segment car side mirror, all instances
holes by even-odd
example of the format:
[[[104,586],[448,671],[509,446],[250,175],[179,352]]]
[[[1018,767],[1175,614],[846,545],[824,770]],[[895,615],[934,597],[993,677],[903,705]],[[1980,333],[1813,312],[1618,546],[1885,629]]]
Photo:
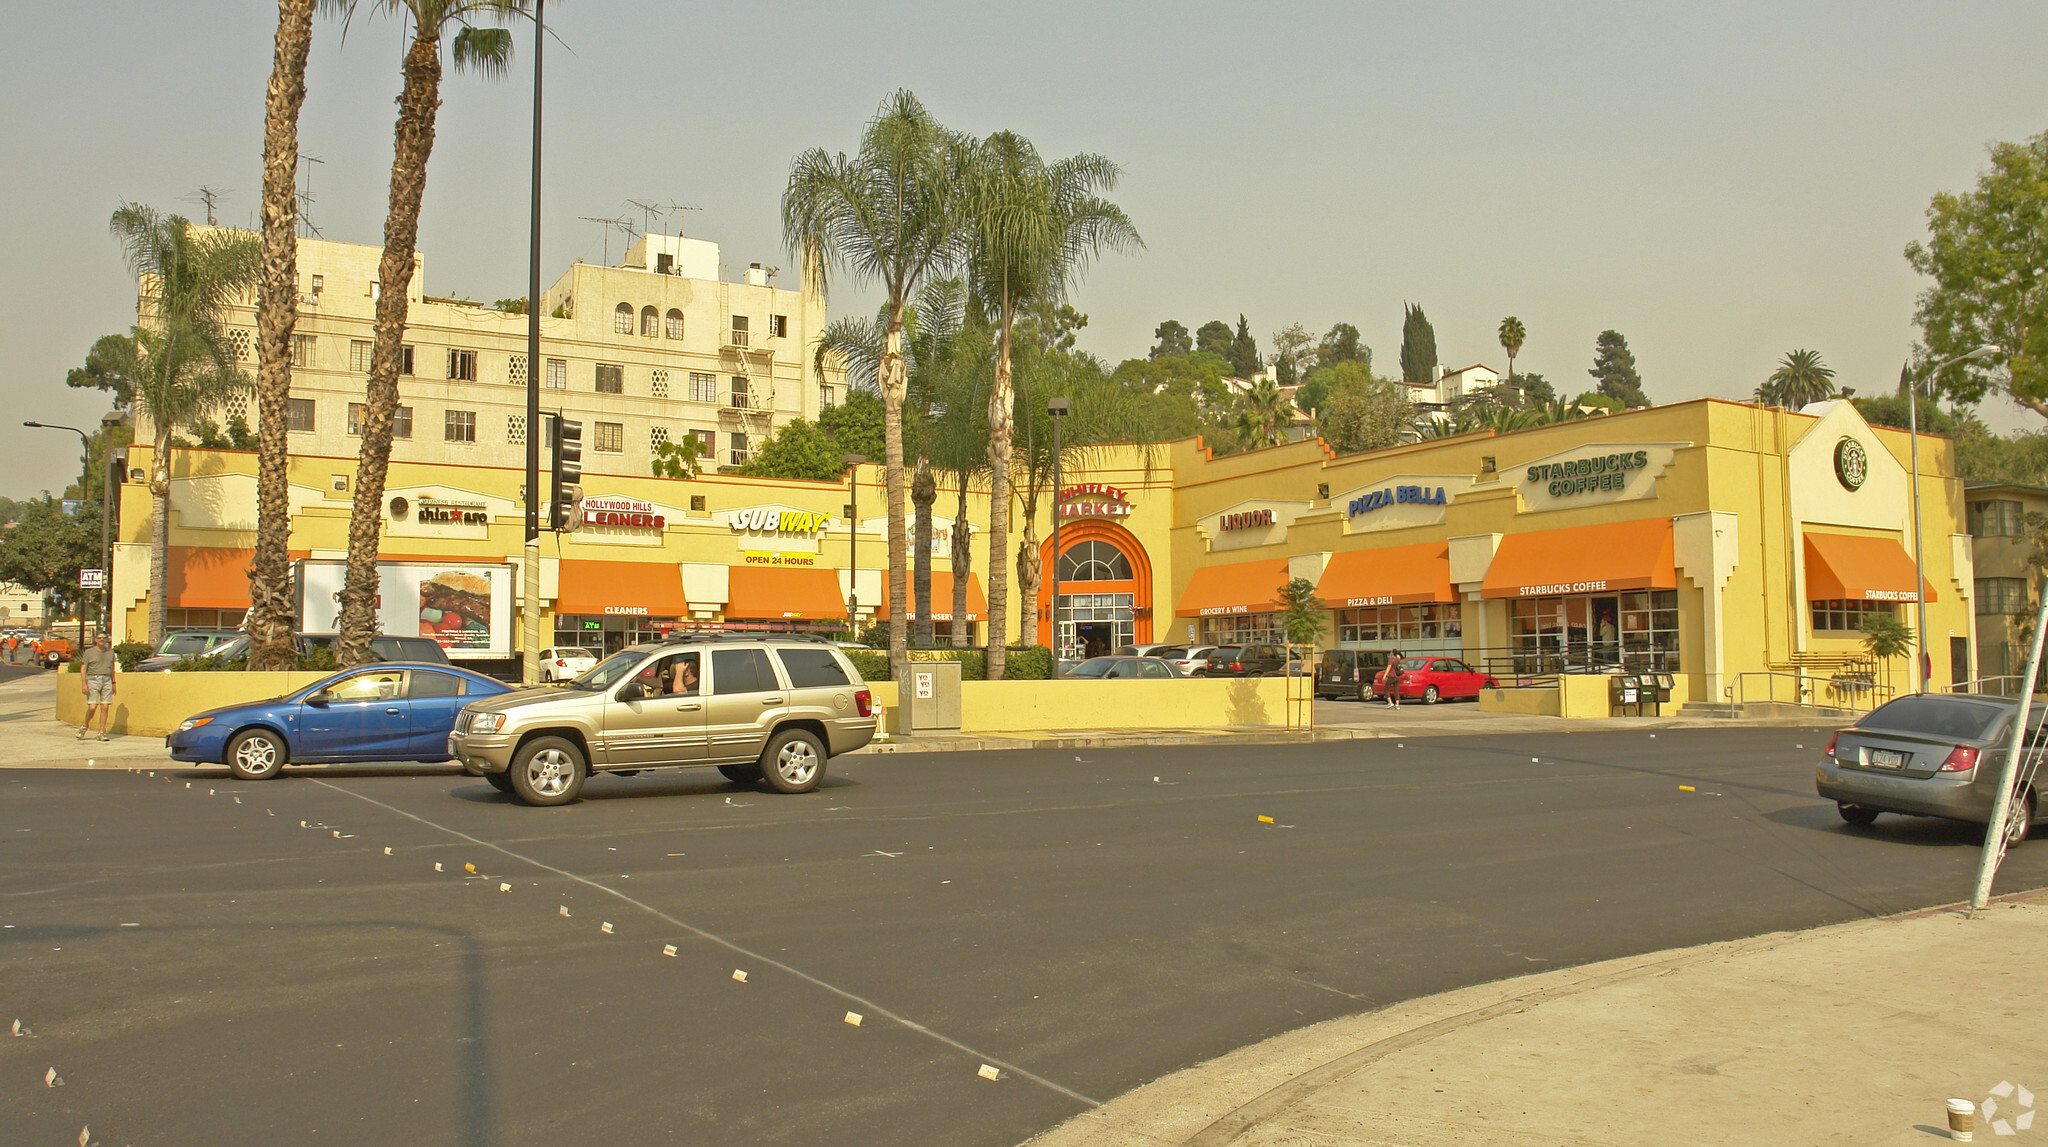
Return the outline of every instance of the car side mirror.
[[[328,707],[330,700],[329,694],[324,690],[309,695],[305,700],[305,704],[317,708],[324,708]]]
[[[621,687],[617,695],[618,701],[634,701],[643,699],[647,695],[644,686],[637,682],[629,682]]]

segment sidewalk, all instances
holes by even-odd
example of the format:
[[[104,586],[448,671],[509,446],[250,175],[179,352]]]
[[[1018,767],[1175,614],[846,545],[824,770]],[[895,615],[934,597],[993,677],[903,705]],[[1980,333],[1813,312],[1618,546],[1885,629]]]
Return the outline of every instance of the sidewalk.
[[[2048,1109],[2048,971],[2048,891],[2002,897],[1975,920],[1952,908],[1642,956],[1478,986],[1292,1032],[1143,1086],[1030,1141],[1029,1147],[1276,1147],[1280,1145],[1705,1144],[1926,1144],[1947,1139],[1945,1100],[1996,1101],[1995,1116],[1977,1115],[1976,1141],[2048,1142],[2048,1114],[2020,1123],[2029,1110]]]
[[[0,758],[0,767],[31,766],[41,768],[136,767],[140,759],[170,763],[163,736],[117,735],[107,742],[77,740],[77,727],[58,722],[54,715],[55,674],[38,673],[0,683],[0,737],[5,737],[6,755]],[[75,688],[77,679],[68,678]]]

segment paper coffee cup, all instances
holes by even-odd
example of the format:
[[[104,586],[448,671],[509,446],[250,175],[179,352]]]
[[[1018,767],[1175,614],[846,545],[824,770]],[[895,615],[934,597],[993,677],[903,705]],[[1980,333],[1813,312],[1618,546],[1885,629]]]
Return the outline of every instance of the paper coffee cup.
[[[1969,1100],[1952,1098],[1947,1101],[1948,1128],[1951,1140],[1957,1141],[1974,1141],[1974,1127],[1975,1105]]]

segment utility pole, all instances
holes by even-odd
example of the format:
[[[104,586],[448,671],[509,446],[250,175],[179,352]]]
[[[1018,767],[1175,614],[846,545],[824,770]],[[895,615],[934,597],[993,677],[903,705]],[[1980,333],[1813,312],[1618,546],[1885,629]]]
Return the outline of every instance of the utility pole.
[[[539,388],[545,366],[540,347],[542,92],[542,52],[545,35],[544,0],[536,0],[534,57],[529,285],[527,304],[527,347],[525,437],[525,537],[523,575],[523,626],[522,683],[529,687],[539,682],[540,598],[539,439],[540,435]]]
[[[2048,580],[2040,586],[2041,606],[2037,612],[2025,677],[2022,682],[2013,729],[1997,787],[1971,902],[1972,913],[1987,907],[1995,872],[2005,853],[2008,839],[2007,820],[2014,815],[2025,817],[2029,811],[2023,806],[2015,808],[2014,794],[2021,786],[2014,782],[2031,776],[2033,769],[2027,767],[2027,754],[2040,752],[2040,739],[2028,737],[2033,698],[2040,672],[2044,640],[2048,635]]]

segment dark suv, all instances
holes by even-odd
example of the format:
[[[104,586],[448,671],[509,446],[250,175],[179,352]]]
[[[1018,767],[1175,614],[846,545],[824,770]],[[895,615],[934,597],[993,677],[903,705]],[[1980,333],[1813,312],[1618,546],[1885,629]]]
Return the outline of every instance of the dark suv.
[[[1285,671],[1288,661],[1284,646],[1266,644],[1249,644],[1237,647],[1222,647],[1210,653],[1207,667],[1195,675],[1209,677],[1252,677],[1278,674]]]
[[[1384,669],[1391,655],[1390,651],[1378,650],[1332,649],[1323,651],[1315,676],[1315,695],[1320,698],[1350,698],[1366,701],[1377,699],[1374,682],[1377,674]]]

